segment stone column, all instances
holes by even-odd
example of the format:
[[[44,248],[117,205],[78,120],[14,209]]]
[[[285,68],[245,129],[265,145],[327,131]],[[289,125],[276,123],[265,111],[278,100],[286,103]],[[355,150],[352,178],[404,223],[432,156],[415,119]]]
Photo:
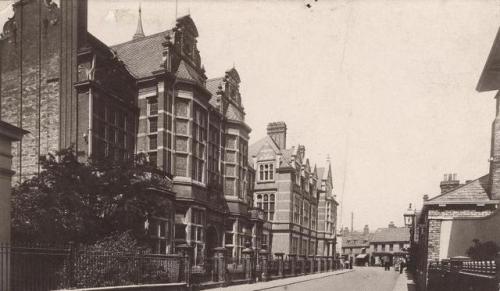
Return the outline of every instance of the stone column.
[[[243,250],[242,251],[242,256],[244,261],[243,263],[243,267],[245,274],[245,279],[247,283],[251,283],[255,280],[253,273],[253,251],[252,249],[247,247]]]
[[[314,256],[310,255],[312,256],[308,256],[310,257],[308,258],[310,262],[310,272],[308,273],[313,274],[315,270],[314,266],[315,264],[314,265],[315,259],[314,261]]]
[[[181,259],[185,260],[184,261],[184,266],[183,270],[179,270],[179,272],[184,272],[184,281],[186,282],[187,286],[190,286],[191,265],[192,257],[192,251],[194,247],[187,244],[183,244],[176,247],[176,248],[178,252],[182,257]]]
[[[305,275],[305,267],[306,257],[305,255],[301,255],[300,257],[301,269],[301,275]]]
[[[4,268],[1,262],[9,262],[10,258],[11,223],[11,180],[14,173],[12,170],[12,155],[11,151],[12,147],[12,142],[20,140],[24,134],[29,133],[23,130],[3,121],[0,121],[0,290],[10,290],[10,275],[9,268]]]
[[[284,253],[280,252],[276,253],[275,254],[276,258],[277,256],[278,264],[278,277],[281,278],[283,277],[283,272],[284,264],[283,259]]]
[[[268,281],[269,277],[268,276],[268,262],[269,254],[267,250],[263,249],[259,251],[260,260],[261,264],[262,277],[262,281]]]
[[[214,258],[214,272],[215,276],[214,281],[222,283],[223,287],[226,283],[226,266],[225,257],[226,249],[223,247],[218,247],[214,249],[215,253]]]
[[[316,255],[315,258],[316,263],[317,261],[317,268],[316,272],[319,273],[321,272],[321,257]]]
[[[291,276],[296,276],[296,262],[297,258],[295,254],[289,254],[288,256],[290,260]]]

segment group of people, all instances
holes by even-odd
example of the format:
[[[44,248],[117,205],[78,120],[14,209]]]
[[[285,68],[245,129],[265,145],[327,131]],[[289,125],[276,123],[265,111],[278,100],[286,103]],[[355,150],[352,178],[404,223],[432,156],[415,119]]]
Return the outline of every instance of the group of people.
[[[403,271],[406,266],[406,260],[404,259],[402,259],[400,260],[394,264],[395,268],[397,266],[399,269],[400,274],[402,274]],[[382,265],[386,271],[390,270],[391,265],[391,261],[388,259],[382,259]]]

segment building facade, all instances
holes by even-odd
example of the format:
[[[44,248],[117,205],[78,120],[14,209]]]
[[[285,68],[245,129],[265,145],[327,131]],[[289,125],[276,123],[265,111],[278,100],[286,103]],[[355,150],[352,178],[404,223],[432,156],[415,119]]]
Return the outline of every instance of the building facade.
[[[410,232],[408,227],[397,227],[391,222],[387,228],[379,228],[374,232],[370,242],[370,247],[369,251],[370,257],[370,265],[377,265],[382,266],[382,262],[389,261],[391,265],[397,265],[402,260],[406,261],[408,254],[408,250],[410,246]]]
[[[140,10],[137,30],[130,41],[109,47],[87,31],[87,0],[64,0],[60,6],[49,0],[21,0],[13,5],[14,15],[4,26],[0,44],[1,79],[0,86],[1,119],[29,131],[13,148],[13,167],[17,183],[41,171],[38,157],[72,146],[83,161],[90,157],[100,158],[127,159],[138,153],[146,153],[149,158],[173,183],[167,198],[172,200],[173,215],[146,223],[151,235],[158,240],[157,252],[174,252],[178,245],[191,246],[194,264],[202,264],[204,257],[211,256],[214,247],[226,247],[232,257],[239,258],[247,241],[256,250],[271,243],[270,224],[265,221],[263,211],[255,208],[253,200],[254,170],[247,160],[250,128],[245,122],[245,113],[239,88],[240,76],[235,68],[229,69],[223,77],[207,80],[197,44],[198,29],[189,15],[178,18],[174,28],[147,36],[142,29]]]
[[[272,239],[270,250],[274,253],[280,253],[302,255],[334,255],[336,238],[335,234],[337,203],[333,194],[331,167],[318,169],[316,165],[312,167],[305,155],[305,148],[302,144],[295,147],[287,148],[286,143],[287,128],[285,122],[273,122],[268,124],[266,136],[250,146],[250,162],[256,172],[253,199],[255,207],[262,209],[266,221],[270,222]],[[264,228],[267,236],[269,229]]]
[[[492,214],[498,206],[498,200],[490,199],[489,188],[490,183],[489,174],[475,180],[467,181],[462,185],[457,179],[456,174],[446,174],[440,184],[441,194],[429,199],[427,195],[424,196],[423,206],[416,218],[416,226],[414,233],[415,258],[417,274],[417,278],[419,286],[426,286],[427,282],[428,267],[430,262],[448,258],[453,255],[449,251],[452,247],[453,241],[450,240],[452,231],[452,225],[454,220],[473,219],[486,217]],[[464,246],[462,251],[454,255],[464,255],[468,246]]]
[[[347,227],[342,230],[342,250],[341,255],[344,260],[352,262],[358,265],[364,265],[370,261],[369,251],[370,245],[370,241],[372,237],[373,233],[370,233],[368,225],[365,225],[363,231],[359,231],[349,230]]]

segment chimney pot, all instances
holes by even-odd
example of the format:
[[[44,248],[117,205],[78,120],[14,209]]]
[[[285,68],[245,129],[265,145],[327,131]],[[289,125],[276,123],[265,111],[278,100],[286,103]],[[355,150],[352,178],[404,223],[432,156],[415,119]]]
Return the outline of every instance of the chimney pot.
[[[443,181],[441,181],[440,186],[441,190],[441,194],[443,194],[451,191],[455,189],[460,186],[460,182],[457,179],[457,175],[456,173],[450,174],[452,173],[448,174],[445,174],[444,177]]]
[[[280,149],[286,149],[286,139],[287,127],[285,123],[286,122],[280,121],[278,122],[272,122],[267,125],[267,133]]]

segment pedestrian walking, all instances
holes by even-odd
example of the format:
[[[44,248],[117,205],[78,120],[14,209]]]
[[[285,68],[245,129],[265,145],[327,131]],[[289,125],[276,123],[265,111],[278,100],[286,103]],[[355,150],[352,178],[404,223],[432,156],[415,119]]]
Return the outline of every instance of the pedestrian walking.
[[[406,267],[406,263],[403,259],[400,263],[400,267],[399,270],[401,275],[403,271],[403,267],[404,268]]]

